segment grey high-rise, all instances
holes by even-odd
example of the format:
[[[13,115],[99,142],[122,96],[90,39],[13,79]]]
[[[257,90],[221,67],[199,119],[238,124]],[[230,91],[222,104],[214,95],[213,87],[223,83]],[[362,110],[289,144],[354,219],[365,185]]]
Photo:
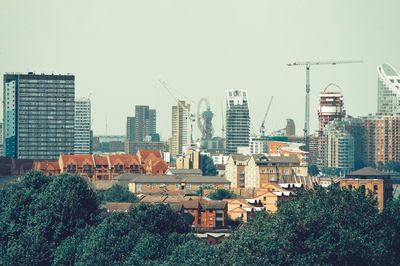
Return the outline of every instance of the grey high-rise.
[[[75,77],[72,75],[57,75],[35,74],[31,72],[25,74],[4,74],[4,96],[3,107],[4,145],[5,155],[9,157],[21,159],[58,159],[60,154],[69,154],[74,152],[74,123],[75,111],[74,107],[75,93]]]
[[[89,98],[83,98],[75,100],[75,125],[74,148],[74,154],[91,154],[92,149],[91,148],[91,103]]]
[[[249,147],[250,129],[249,104],[248,106],[247,92],[243,90],[228,90],[227,93],[226,125],[226,153],[236,153],[238,147]]]

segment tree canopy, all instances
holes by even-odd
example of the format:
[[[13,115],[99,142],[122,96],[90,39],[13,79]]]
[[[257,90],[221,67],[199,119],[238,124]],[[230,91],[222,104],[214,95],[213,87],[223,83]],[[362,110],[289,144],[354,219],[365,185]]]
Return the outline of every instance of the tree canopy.
[[[133,203],[137,202],[137,197],[133,193],[129,191],[129,189],[120,185],[116,184],[115,183],[112,187],[104,191],[99,191],[98,194],[99,202],[103,203],[110,202],[129,202]]]
[[[223,189],[219,189],[217,190],[208,196],[210,199],[214,200],[218,200],[234,198],[234,194],[230,191]]]
[[[290,200],[279,202],[277,213],[258,212],[254,220],[242,225],[227,239],[220,245],[210,246],[190,233],[190,219],[177,213],[166,205],[139,205],[128,212],[112,213],[103,212],[99,209],[97,196],[85,180],[78,176],[62,175],[48,178],[37,172],[31,172],[19,182],[6,185],[0,192],[0,265],[203,265],[400,265],[400,200],[390,201],[380,214],[377,209],[375,197],[372,193],[365,196],[362,191],[342,189],[335,186],[326,188],[301,189]],[[215,194],[221,196],[224,190]]]
[[[204,176],[216,176],[217,174],[217,170],[215,165],[214,164],[213,159],[206,155],[200,155],[200,167],[202,171]]]

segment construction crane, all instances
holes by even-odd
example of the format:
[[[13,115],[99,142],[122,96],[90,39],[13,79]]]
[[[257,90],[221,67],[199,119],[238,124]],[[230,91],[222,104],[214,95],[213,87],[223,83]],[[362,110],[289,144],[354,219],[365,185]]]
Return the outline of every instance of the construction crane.
[[[267,109],[267,110],[264,116],[259,132],[261,136],[264,136],[265,134],[265,122],[267,117],[273,100],[273,96],[271,96]]]
[[[344,64],[357,63],[361,63],[364,61],[360,60],[343,60],[341,61],[316,61],[296,62],[287,64],[287,66],[306,66],[306,96],[305,117],[305,122],[303,132],[304,130],[304,139],[306,150],[307,152],[309,149],[309,136],[310,114],[310,69],[311,65],[331,65]]]
[[[165,81],[160,78],[159,80],[158,78],[159,83],[165,88],[170,95],[177,103],[182,109],[186,111],[187,115],[187,119],[189,119],[191,131],[190,134],[190,146],[193,142],[193,124],[195,121],[196,116],[193,114],[191,114],[189,108],[188,108],[184,105],[183,105],[181,101],[179,101],[171,91],[168,85]]]

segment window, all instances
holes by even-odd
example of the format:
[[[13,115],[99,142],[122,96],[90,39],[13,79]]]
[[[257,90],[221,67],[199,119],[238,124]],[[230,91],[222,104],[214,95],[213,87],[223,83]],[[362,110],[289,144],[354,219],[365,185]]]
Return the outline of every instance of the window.
[[[375,193],[379,192],[378,191],[378,185],[374,185],[374,187],[373,188]]]
[[[365,195],[366,190],[365,189],[365,185],[361,185],[360,188],[361,193]]]
[[[352,190],[353,186],[352,188],[352,185],[348,185],[348,189],[351,190]]]

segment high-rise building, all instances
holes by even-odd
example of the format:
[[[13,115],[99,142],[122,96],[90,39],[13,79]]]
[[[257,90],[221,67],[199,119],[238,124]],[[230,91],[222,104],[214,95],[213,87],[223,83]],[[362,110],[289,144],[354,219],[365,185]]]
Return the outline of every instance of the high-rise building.
[[[320,168],[324,167],[322,160],[323,156],[322,148],[326,145],[322,142],[324,141],[323,135],[323,131],[326,125],[336,119],[341,119],[345,117],[345,114],[343,96],[340,91],[340,87],[334,84],[329,84],[324,91],[320,93],[320,102],[318,112],[319,131],[318,132],[319,139],[318,148],[318,164]]]
[[[400,76],[392,66],[388,64],[383,64],[378,66],[377,70],[378,72],[378,98],[377,113],[384,115],[396,115],[400,114]]]
[[[320,101],[318,113],[319,129],[319,134],[321,137],[325,125],[326,125],[335,119],[339,119],[344,118],[346,113],[344,107],[343,96],[339,90],[339,92],[331,90],[328,90],[334,86],[338,88],[337,86],[332,84],[332,85],[328,86],[324,91],[320,93]]]
[[[363,161],[366,166],[376,167],[380,164],[384,164],[391,160],[398,161],[400,160],[400,115],[393,116],[391,115],[378,115],[374,116],[363,117],[365,130],[364,135],[364,141],[365,149]]]
[[[190,105],[185,102],[180,100],[176,106],[172,106],[172,135],[170,145],[170,152],[171,156],[175,156],[181,154],[182,154],[183,150],[189,146],[189,129],[190,109]]]
[[[243,90],[227,90],[226,115],[226,153],[236,153],[238,147],[249,147],[250,133],[250,123],[249,108],[247,96],[247,92]]]
[[[91,154],[92,150],[91,143],[92,143],[91,136],[91,103],[89,98],[84,98],[75,100],[75,122],[74,145],[74,154]]]
[[[59,75],[35,74],[31,72],[27,74],[4,74],[4,86],[3,117],[5,155],[9,157],[20,159],[58,159],[60,154],[70,154],[74,152],[74,122],[75,112],[74,108],[75,104],[75,77],[72,75]]]
[[[323,139],[322,144],[323,142],[321,157],[321,163],[322,171],[327,174],[331,174],[335,172],[341,176],[343,176],[348,173],[354,169],[354,161],[355,157],[354,150],[354,137],[347,131],[345,121],[339,120],[335,120],[328,124],[327,124],[323,130],[322,139]],[[331,173],[328,171],[334,171]]]
[[[286,133],[285,136],[291,137],[295,136],[295,131],[296,129],[295,124],[293,119],[288,118],[287,121],[286,129]]]
[[[156,119],[156,110],[154,109],[149,109],[149,120],[150,134],[148,135],[152,135],[157,134]]]
[[[4,152],[3,141],[3,124],[4,123],[0,122],[0,156],[4,156]]]
[[[128,117],[127,120],[126,141],[133,141],[138,142],[145,141],[147,136],[151,136],[156,134],[156,110],[148,108],[150,106],[138,105],[135,108],[135,117]]]
[[[135,117],[127,117],[126,135],[126,141],[134,141],[134,136],[135,136],[134,132],[135,126],[134,127],[135,121]]]

